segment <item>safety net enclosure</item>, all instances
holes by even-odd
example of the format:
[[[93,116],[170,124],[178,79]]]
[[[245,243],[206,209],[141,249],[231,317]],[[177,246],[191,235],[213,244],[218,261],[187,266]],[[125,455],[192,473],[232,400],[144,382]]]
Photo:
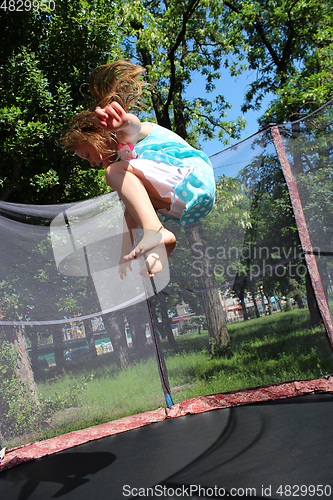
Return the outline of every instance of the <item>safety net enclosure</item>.
[[[177,236],[177,245],[162,273],[151,279],[142,278],[139,272],[143,262],[133,262],[132,270],[124,280],[119,279],[118,264],[123,233],[123,207],[115,193],[68,205],[30,206],[1,202],[0,333],[1,407],[0,448],[17,446],[158,408],[166,404],[172,410],[191,398],[216,394],[232,394],[233,404],[238,404],[233,393],[269,385],[271,397],[284,397],[293,393],[274,392],[275,383],[291,388],[291,381],[312,380],[311,391],[328,390],[333,366],[332,351],[332,247],[333,213],[332,142],[333,106],[331,102],[308,117],[293,123],[270,127],[211,158],[216,178],[216,204],[211,213],[199,223],[181,228],[172,221],[165,223]]]

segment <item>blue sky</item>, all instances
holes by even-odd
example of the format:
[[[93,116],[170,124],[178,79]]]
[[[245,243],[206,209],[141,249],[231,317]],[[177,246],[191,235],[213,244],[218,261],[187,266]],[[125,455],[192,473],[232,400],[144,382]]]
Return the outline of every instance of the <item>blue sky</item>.
[[[252,71],[243,72],[239,77],[231,77],[226,69],[220,80],[215,82],[216,86],[215,94],[221,94],[225,97],[226,101],[232,104],[232,108],[226,112],[228,113],[227,119],[232,120],[242,115],[241,110],[241,105],[243,104],[246,88],[251,82],[255,80],[256,74]],[[247,123],[246,129],[241,133],[241,139],[237,140],[231,139],[230,145],[236,144],[241,140],[245,139],[256,133],[259,129],[257,119],[262,115],[273,96],[270,93],[263,101],[261,111],[249,111],[243,115]],[[199,74],[187,90],[186,95],[188,99],[198,97],[198,92],[202,92],[201,96],[210,99],[214,99],[214,93],[206,93],[204,78]],[[222,142],[217,139],[207,141],[202,141],[201,146],[204,151],[209,157],[227,148]]]

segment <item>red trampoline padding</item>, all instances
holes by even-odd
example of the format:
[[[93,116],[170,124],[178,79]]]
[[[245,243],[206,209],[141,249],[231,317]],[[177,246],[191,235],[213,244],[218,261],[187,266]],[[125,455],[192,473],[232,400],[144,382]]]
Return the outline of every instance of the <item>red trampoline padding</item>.
[[[295,397],[309,394],[324,393],[333,393],[333,376],[328,376],[320,379],[304,381],[295,381],[250,389],[234,392],[193,398],[180,403],[166,410],[168,418],[183,416],[187,414],[195,414],[213,410],[266,401],[270,401]]]
[[[49,455],[98,439],[141,427],[153,423],[163,421],[166,417],[165,409],[161,408],[156,410],[134,415],[84,429],[67,433],[63,435],[42,441],[33,443],[9,450],[6,454],[0,465],[0,472],[22,463]]]
[[[160,422],[168,418],[174,418],[191,414],[196,414],[213,410],[266,401],[270,401],[320,393],[333,393],[333,376],[328,376],[320,379],[304,381],[295,381],[222,394],[198,397],[181,402],[168,409],[161,408],[152,411],[134,415],[84,429],[68,433],[57,437],[8,450],[0,464],[0,472],[19,464],[49,455],[98,439],[141,427],[153,423]]]

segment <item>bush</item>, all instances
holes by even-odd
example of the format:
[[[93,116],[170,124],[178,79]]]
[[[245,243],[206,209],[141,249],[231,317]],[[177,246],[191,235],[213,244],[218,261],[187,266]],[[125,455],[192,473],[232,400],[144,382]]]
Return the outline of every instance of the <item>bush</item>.
[[[38,405],[30,396],[27,386],[22,384],[18,377],[15,369],[18,361],[19,351],[9,342],[0,338],[0,372],[1,378],[0,407],[1,416],[0,431],[4,438],[8,436],[26,433],[30,431],[35,427],[36,419],[38,419],[39,410]]]
[[[44,428],[46,419],[56,412],[76,405],[79,395],[83,393],[87,385],[88,381],[92,379],[93,375],[82,377],[61,393],[55,392],[51,398],[44,399],[41,397],[39,402],[32,397],[27,384],[23,384],[17,374],[16,368],[19,357],[19,349],[14,347],[14,345],[0,337],[0,374],[1,378],[0,409],[1,418],[0,425],[0,433],[6,441],[15,436],[23,435]]]

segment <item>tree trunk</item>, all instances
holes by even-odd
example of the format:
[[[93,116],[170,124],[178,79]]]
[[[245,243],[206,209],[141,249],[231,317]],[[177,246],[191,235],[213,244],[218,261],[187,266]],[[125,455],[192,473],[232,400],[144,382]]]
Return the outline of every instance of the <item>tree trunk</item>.
[[[300,294],[296,294],[295,296],[295,300],[298,306],[298,308],[303,309],[304,307],[303,301],[301,296]]]
[[[307,302],[310,313],[310,321],[311,327],[314,327],[319,325],[322,323],[322,319],[318,306],[310,278],[308,271],[306,274],[306,284],[307,298]]]
[[[261,286],[260,289],[260,293],[262,308],[263,313],[266,317],[267,313],[267,310],[265,304],[265,297],[263,293]]]
[[[250,289],[252,300],[254,305],[255,313],[256,318],[260,318],[260,314],[257,306],[256,299],[255,295],[254,290],[253,288]]]
[[[14,369],[17,376],[21,384],[22,396],[28,397],[29,399],[33,399],[36,405],[39,406],[37,387],[35,382],[30,360],[27,349],[26,341],[24,335],[24,331],[22,326],[15,327],[14,333],[15,337],[13,343],[14,347],[17,349],[18,353],[17,363]]]
[[[206,317],[209,336],[211,340],[211,349],[212,353],[217,353],[226,348],[230,342],[230,336],[227,328],[227,324],[219,292],[216,286],[215,278],[213,274],[208,272],[209,259],[203,256],[202,268],[203,272],[198,278],[200,288],[203,290],[201,293],[203,300]],[[204,256],[207,255],[205,251],[207,243],[204,237],[202,225],[199,222],[189,226],[185,226],[185,230],[190,246],[193,252],[195,243],[200,243]]]
[[[92,326],[91,319],[85,319],[84,322],[85,333],[89,348],[89,354],[93,359],[93,357],[97,357],[97,353],[95,345],[94,334],[92,328]]]
[[[38,333],[36,327],[26,326],[25,329],[26,334],[28,337],[31,343],[31,366],[33,371],[36,371],[38,368]]]
[[[64,346],[64,340],[62,327],[61,329],[56,325],[54,325],[53,339],[54,349],[55,361],[57,369],[58,374],[63,374],[65,373],[65,369]]]
[[[273,310],[272,303],[270,299],[271,295],[271,291],[266,291],[268,290],[263,289],[264,296],[264,300],[265,298],[267,302],[267,311],[268,315],[272,315],[273,314]]]
[[[270,300],[268,299],[270,298],[267,298],[268,302],[268,307],[267,305],[268,309],[268,314],[271,315],[273,314],[272,304]]]
[[[173,347],[176,347],[176,343],[172,330],[172,322],[168,314],[168,310],[165,295],[160,295],[159,298],[159,302],[161,311],[162,321],[162,326],[164,330],[165,336],[166,336],[168,340],[168,344]]]
[[[135,351],[135,353],[138,359],[143,359],[147,357],[148,353],[148,348],[146,334],[146,325],[148,320],[144,302],[142,302],[133,307],[132,306],[129,313],[128,309],[125,313],[129,325]]]
[[[248,321],[249,319],[247,311],[245,302],[244,295],[242,292],[239,296],[239,299],[241,304],[243,315],[243,319],[244,321]]]
[[[126,369],[129,365],[129,356],[125,333],[125,329],[123,317],[123,313],[119,313],[118,318],[121,314],[121,319],[118,320],[122,322],[121,328],[118,323],[116,316],[112,314],[104,315],[103,319],[105,326],[111,340],[114,350],[115,355],[117,359],[117,363],[121,369]]]

